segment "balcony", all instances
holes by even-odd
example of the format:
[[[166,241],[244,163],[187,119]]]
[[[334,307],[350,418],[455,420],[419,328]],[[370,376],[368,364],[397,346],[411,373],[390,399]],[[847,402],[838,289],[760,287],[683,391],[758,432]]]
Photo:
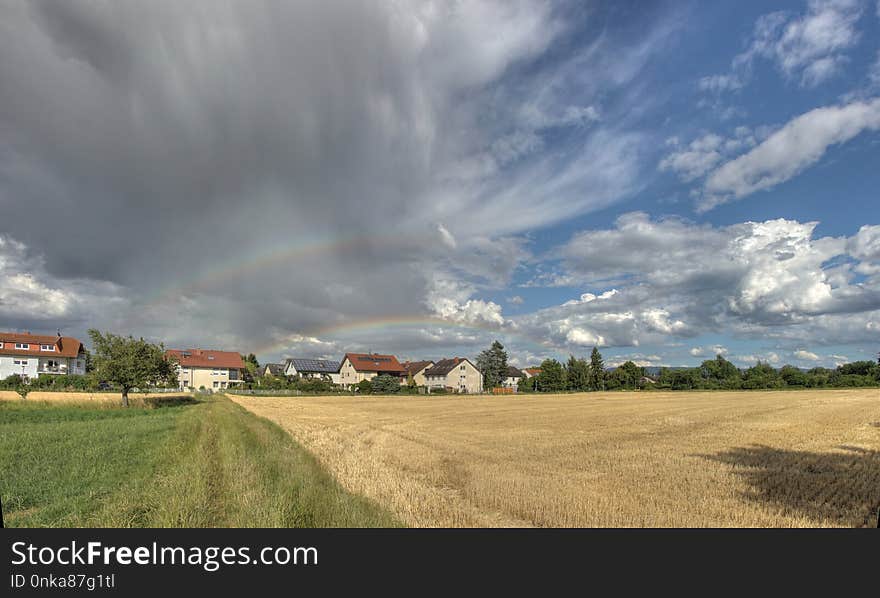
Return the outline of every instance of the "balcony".
[[[41,365],[38,370],[38,374],[66,374],[68,373],[66,365],[55,366]]]

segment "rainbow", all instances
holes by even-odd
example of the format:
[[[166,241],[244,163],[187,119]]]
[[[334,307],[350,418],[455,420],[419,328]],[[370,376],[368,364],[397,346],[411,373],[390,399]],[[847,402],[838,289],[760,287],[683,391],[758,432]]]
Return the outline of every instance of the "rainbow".
[[[405,249],[416,249],[424,246],[425,238],[408,237],[396,235],[359,235],[341,239],[337,238],[314,238],[298,242],[291,246],[282,246],[261,254],[248,256],[225,262],[220,266],[206,269],[195,279],[187,284],[163,289],[157,294],[149,296],[143,305],[149,307],[177,298],[182,295],[208,291],[225,283],[242,278],[250,272],[282,266],[288,262],[293,262],[323,254],[343,254],[380,248]]]
[[[423,248],[426,241],[425,237],[405,236],[398,234],[388,235],[358,235],[346,238],[313,238],[299,241],[292,245],[279,247],[258,255],[249,255],[203,271],[200,276],[184,285],[167,288],[147,298],[141,305],[146,309],[178,298],[182,295],[207,292],[216,287],[244,277],[250,272],[281,267],[291,262],[302,261],[317,255],[328,254],[339,254],[388,248],[399,250],[417,250]],[[463,323],[421,314],[377,317],[338,323],[302,331],[301,336],[321,338],[349,333],[430,326],[452,329],[488,332],[504,337],[517,338],[538,346],[547,346],[547,340],[535,338],[510,329],[487,323]],[[289,347],[292,341],[276,339],[249,351],[258,354],[274,354]]]

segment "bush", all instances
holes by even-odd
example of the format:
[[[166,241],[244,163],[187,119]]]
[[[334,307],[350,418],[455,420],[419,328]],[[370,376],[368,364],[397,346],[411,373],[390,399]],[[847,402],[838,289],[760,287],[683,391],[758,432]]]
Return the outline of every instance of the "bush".
[[[393,376],[383,374],[372,379],[371,384],[372,382],[371,392],[374,394],[399,394],[401,389],[400,379]]]
[[[373,389],[373,383],[369,380],[362,380],[353,387],[361,394],[371,394]]]
[[[23,386],[24,384],[23,378],[18,374],[12,374],[0,382],[0,389],[7,390],[17,390]]]

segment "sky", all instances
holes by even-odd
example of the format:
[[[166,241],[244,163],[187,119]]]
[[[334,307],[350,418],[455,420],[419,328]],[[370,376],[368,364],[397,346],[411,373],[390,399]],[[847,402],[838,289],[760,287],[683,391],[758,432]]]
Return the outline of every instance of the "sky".
[[[0,330],[85,336],[89,328],[139,336],[176,348],[200,347],[256,353],[262,363],[289,357],[340,358],[345,351],[393,353],[402,359],[473,357],[497,338],[520,367],[600,349],[608,364],[693,365],[720,353],[743,368],[758,361],[812,368],[878,356],[880,332],[880,1],[858,0],[768,2],[382,1],[235,2],[156,0],[0,0]]]

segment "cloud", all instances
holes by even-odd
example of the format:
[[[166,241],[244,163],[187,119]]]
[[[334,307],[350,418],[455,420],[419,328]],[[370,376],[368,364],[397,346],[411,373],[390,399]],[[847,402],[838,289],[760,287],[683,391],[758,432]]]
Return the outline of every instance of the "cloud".
[[[578,299],[513,320],[534,330],[543,330],[555,342],[576,344],[602,339],[606,345],[632,346],[707,333],[723,333],[751,339],[774,338],[789,342],[832,344],[848,338],[867,338],[880,310],[880,280],[859,280],[859,275],[875,260],[876,228],[868,225],[851,238],[813,236],[817,223],[781,219],[739,223],[724,227],[696,224],[677,218],[654,220],[644,213],[629,213],[619,217],[612,229],[579,232],[560,251],[562,262],[560,275],[571,285],[614,287],[616,292],[601,299],[591,292]],[[713,348],[695,347],[696,352],[708,355]]]
[[[774,12],[763,15],[757,19],[746,50],[733,59],[730,73],[703,77],[699,82],[699,88],[704,91],[719,93],[741,90],[750,81],[754,61],[760,57],[773,62],[786,79],[797,81],[803,87],[814,87],[836,76],[847,62],[846,51],[852,48],[859,42],[861,35],[856,27],[863,11],[861,0],[810,0],[805,15],[796,15],[786,12]]]
[[[444,278],[439,276],[434,279],[431,290],[426,300],[427,306],[436,317],[453,322],[478,325],[485,324],[500,326],[505,323],[501,306],[493,302],[469,298],[474,292],[474,288],[453,278]]]
[[[109,282],[80,279],[58,279],[46,271],[44,258],[31,250],[24,244],[8,236],[0,235],[0,329],[30,329],[47,331],[57,327],[65,328],[69,325],[80,325],[84,322],[99,316],[112,321],[117,312],[128,303],[123,295],[125,290]]]
[[[863,225],[856,234],[848,241],[847,252],[860,262],[855,268],[855,272],[871,277],[877,277],[880,273],[880,226],[876,225]]]
[[[437,229],[439,233],[444,244],[451,249],[456,249],[457,243],[453,235],[441,224],[437,224]]]
[[[714,75],[702,77],[698,83],[698,88],[703,91],[718,93],[738,90],[744,87],[744,83],[736,75],[730,74],[725,75]]]
[[[777,29],[772,27],[754,41],[753,51],[776,62],[777,66],[788,76],[793,77],[803,68],[801,84],[808,87],[814,86],[826,80],[836,73],[837,67],[844,60],[842,52],[852,47],[859,41],[860,35],[855,27],[862,13],[862,3],[858,0],[810,0],[807,14],[801,18],[792,19]]]
[[[694,347],[689,350],[689,354],[694,357],[713,357],[719,355],[725,356],[730,352],[726,347],[719,345],[714,345],[710,346],[706,346]]]
[[[880,129],[880,99],[876,98],[868,101],[857,101],[847,104],[814,109],[793,119],[749,152],[725,163],[708,175],[697,205],[698,211],[705,212],[725,203],[742,198],[758,191],[771,188],[792,178],[821,159],[830,146],[845,143],[865,131],[875,131]]]
[[[507,298],[507,302],[512,305],[522,305],[525,301],[522,297],[518,295],[514,295],[514,296]]]
[[[781,360],[778,354],[773,352],[759,354],[737,355],[730,357],[733,361],[747,365],[753,365],[759,362],[772,365],[776,365],[780,364]]]
[[[794,358],[804,361],[819,361],[820,357],[816,354],[812,352],[804,350],[798,350],[793,353]]]
[[[619,293],[615,288],[602,293],[598,296],[592,293],[585,293],[581,295],[579,299],[570,300],[564,303],[563,306],[568,306],[589,303],[599,300],[600,301],[610,299]]]
[[[0,37],[0,232],[42,256],[41,273],[28,269],[6,275],[3,294],[6,327],[23,328],[36,320],[83,330],[93,324],[182,344],[261,347],[271,338],[296,350],[323,352],[310,338],[336,343],[314,331],[403,315],[498,326],[504,319],[500,307],[479,294],[502,286],[530,255],[523,233],[618,203],[636,192],[645,163],[645,132],[623,116],[648,103],[643,94],[627,91],[675,28],[671,20],[644,18],[639,41],[568,18],[571,7],[530,0],[451,3],[423,0],[337,4],[315,1],[219,6],[209,0],[140,2],[12,1],[4,4]],[[401,343],[437,343],[438,331],[415,328]],[[435,275],[457,282],[466,296],[437,294]],[[449,343],[472,341],[460,332],[444,331]],[[103,309],[105,296],[118,297],[112,311]],[[569,52],[551,52],[564,39]],[[22,308],[23,292],[35,299]]]
[[[635,354],[618,355],[610,356],[605,362],[608,367],[618,367],[629,360],[637,366],[642,367],[658,366],[663,365],[663,358],[658,355],[647,355],[639,353],[633,353]]]
[[[666,144],[673,147],[675,151],[663,158],[658,166],[659,170],[675,172],[683,182],[690,182],[703,176],[714,168],[721,162],[735,153],[754,146],[757,142],[755,133],[747,127],[741,126],[735,129],[733,136],[725,138],[717,134],[709,133],[694,140],[684,148],[675,138]]]

